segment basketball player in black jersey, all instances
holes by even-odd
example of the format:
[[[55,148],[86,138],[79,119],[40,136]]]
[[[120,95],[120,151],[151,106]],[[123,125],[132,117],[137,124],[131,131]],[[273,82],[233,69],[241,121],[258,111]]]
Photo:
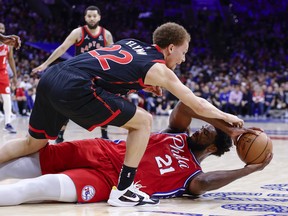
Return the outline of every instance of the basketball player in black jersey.
[[[33,73],[45,70],[49,65],[61,56],[73,45],[75,45],[75,56],[85,52],[98,48],[108,46],[113,44],[113,38],[111,33],[106,29],[99,25],[99,21],[101,20],[101,12],[99,8],[95,6],[90,6],[86,8],[84,15],[86,25],[77,28],[72,31],[65,40],[50,56],[46,61],[36,68],[32,70]],[[63,126],[58,134],[58,138],[54,142],[59,143],[64,141],[64,134],[68,121],[63,125]],[[101,126],[101,137],[108,139],[107,130],[107,126]]]
[[[112,188],[108,202],[112,206],[120,206],[154,205],[159,204],[159,200],[151,198],[146,194],[138,190],[133,182],[137,168],[144,153],[148,142],[152,124],[152,115],[143,109],[124,99],[121,95],[142,89],[160,96],[162,95],[162,87],[170,92],[198,115],[203,117],[221,119],[236,127],[242,127],[244,122],[236,116],[221,111],[204,99],[196,96],[191,90],[182,83],[173,71],[178,65],[185,61],[185,55],[189,49],[190,36],[183,26],[169,22],[158,27],[153,34],[153,45],[133,39],[122,40],[108,47],[104,47],[81,54],[70,59],[52,66],[48,68],[41,78],[37,87],[35,104],[30,117],[29,126],[29,132],[28,137],[12,140],[1,146],[0,153],[0,163],[35,152],[46,145],[49,139],[56,139],[59,131],[68,118],[89,131],[100,125],[112,125],[124,128],[128,130],[125,159],[120,173],[118,186]],[[159,167],[169,168],[170,161],[159,161]]]

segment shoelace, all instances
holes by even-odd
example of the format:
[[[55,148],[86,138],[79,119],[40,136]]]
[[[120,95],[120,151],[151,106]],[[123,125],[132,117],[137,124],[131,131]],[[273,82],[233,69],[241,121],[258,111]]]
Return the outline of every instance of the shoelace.
[[[139,190],[142,188],[144,188],[147,186],[144,186],[139,183],[141,181],[138,181],[134,183],[133,186],[134,192],[146,198],[150,198],[149,195]]]

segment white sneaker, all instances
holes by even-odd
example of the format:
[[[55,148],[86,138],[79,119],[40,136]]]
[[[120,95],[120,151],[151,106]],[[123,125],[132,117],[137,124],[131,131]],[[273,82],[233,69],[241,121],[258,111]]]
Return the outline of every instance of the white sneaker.
[[[155,198],[149,198],[151,197],[147,194],[139,190],[140,186],[142,185],[132,183],[127,189],[123,190],[118,190],[116,186],[113,186],[109,197],[108,204],[119,207],[140,206],[154,206],[159,204],[159,199]]]

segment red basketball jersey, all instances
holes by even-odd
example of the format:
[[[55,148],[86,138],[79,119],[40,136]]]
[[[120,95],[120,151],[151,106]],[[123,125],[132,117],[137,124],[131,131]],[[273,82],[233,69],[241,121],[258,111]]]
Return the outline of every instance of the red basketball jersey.
[[[150,138],[148,147],[144,156],[140,163],[136,176],[135,181],[140,180],[140,184],[148,187],[141,189],[150,195],[156,196],[161,198],[165,198],[182,196],[190,179],[197,174],[202,171],[200,164],[189,149],[187,142],[187,134],[175,134],[155,133]]]
[[[142,186],[141,190],[151,195],[162,198],[177,197],[183,195],[184,192],[190,179],[202,171],[200,164],[189,149],[187,142],[187,134],[176,134],[156,133],[151,135],[146,151],[139,165],[136,175],[135,182],[139,181]],[[124,159],[126,148],[125,141],[121,140],[88,139],[89,140],[82,140],[62,143],[57,145],[50,145],[40,150],[41,169],[43,174],[64,172],[62,171],[79,168],[90,168],[94,169],[106,179],[110,186],[117,185],[119,175]]]
[[[9,79],[9,75],[7,69],[7,59],[9,51],[9,46],[8,46],[4,44],[0,44],[0,94],[8,94],[10,93],[10,89],[9,85],[10,85]]]
[[[9,50],[9,46],[8,46],[4,44],[0,44],[0,70],[1,72],[6,71],[7,63],[6,64],[8,55]]]

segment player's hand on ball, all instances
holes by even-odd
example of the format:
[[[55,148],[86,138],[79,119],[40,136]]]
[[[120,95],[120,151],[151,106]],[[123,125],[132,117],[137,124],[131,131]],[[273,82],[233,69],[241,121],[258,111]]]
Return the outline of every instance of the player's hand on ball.
[[[264,132],[264,130],[260,128],[255,127],[251,127],[246,129],[247,131],[246,132],[257,134],[257,130],[259,132]]]
[[[255,164],[251,164],[244,166],[247,168],[251,169],[252,172],[259,171],[263,170],[271,161],[273,157],[273,153],[271,153],[267,155],[265,159],[262,163]]]
[[[239,136],[244,133],[251,133],[257,135],[259,131],[260,132],[264,132],[264,130],[260,128],[254,127],[244,128],[243,126],[242,128],[234,127],[231,132],[230,136],[232,139],[234,143],[235,146],[236,144],[236,142]]]
[[[231,124],[232,124],[233,127],[241,127],[239,128],[243,127],[244,123],[244,121],[236,116],[228,113],[226,113],[226,114],[228,118],[229,119],[225,121]]]
[[[158,86],[150,86],[143,89],[143,90],[147,92],[150,92],[157,96],[162,96],[162,88]]]

